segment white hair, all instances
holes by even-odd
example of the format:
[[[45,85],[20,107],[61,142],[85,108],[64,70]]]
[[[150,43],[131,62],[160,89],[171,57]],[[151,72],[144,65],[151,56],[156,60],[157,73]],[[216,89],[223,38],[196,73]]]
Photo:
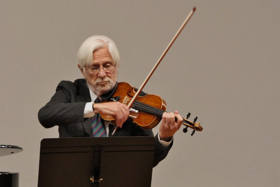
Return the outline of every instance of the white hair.
[[[85,67],[87,65],[91,65],[93,58],[93,52],[98,49],[106,47],[108,47],[108,49],[116,65],[116,67],[119,67],[120,57],[119,52],[114,41],[109,38],[105,36],[99,35],[94,35],[96,36],[92,36],[85,40],[80,47],[77,54],[78,61],[81,67]]]

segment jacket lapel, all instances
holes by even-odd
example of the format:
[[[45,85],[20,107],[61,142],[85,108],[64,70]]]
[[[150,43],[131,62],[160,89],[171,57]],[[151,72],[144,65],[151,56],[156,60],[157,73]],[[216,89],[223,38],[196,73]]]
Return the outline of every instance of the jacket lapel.
[[[88,85],[87,87],[87,83],[85,79],[79,79],[75,81],[75,83],[77,86],[77,102],[91,102],[91,100]],[[91,132],[91,118],[85,118],[84,122],[82,122],[83,127],[85,132],[85,136],[90,136]]]

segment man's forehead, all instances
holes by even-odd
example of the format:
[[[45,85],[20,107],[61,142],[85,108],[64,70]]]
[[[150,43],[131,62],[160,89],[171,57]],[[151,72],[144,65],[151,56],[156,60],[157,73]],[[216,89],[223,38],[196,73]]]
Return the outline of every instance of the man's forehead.
[[[97,66],[101,65],[112,64],[113,66],[114,62],[113,60],[101,61],[95,61],[93,60],[91,64],[92,65],[97,65]]]
[[[93,57],[92,55],[93,59],[92,62],[95,63],[101,64],[108,63],[112,63],[113,61],[112,57],[109,51],[108,50],[107,46],[106,48],[100,48],[96,50],[93,53]]]

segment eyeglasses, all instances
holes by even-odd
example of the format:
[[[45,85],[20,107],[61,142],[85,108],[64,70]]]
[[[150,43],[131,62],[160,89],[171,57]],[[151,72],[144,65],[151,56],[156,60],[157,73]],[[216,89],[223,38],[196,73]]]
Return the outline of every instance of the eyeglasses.
[[[107,73],[111,73],[114,69],[114,68],[117,66],[110,63],[109,63],[104,65],[98,66],[100,65],[95,65],[87,67],[84,67],[90,72],[88,73],[94,74],[98,74],[101,68]]]

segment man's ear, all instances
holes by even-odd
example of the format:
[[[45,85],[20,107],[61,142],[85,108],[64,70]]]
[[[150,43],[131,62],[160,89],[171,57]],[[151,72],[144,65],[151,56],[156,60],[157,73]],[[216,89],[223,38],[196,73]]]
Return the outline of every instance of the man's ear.
[[[78,67],[79,69],[85,78],[85,75],[84,68],[79,65],[81,64],[78,64]]]

